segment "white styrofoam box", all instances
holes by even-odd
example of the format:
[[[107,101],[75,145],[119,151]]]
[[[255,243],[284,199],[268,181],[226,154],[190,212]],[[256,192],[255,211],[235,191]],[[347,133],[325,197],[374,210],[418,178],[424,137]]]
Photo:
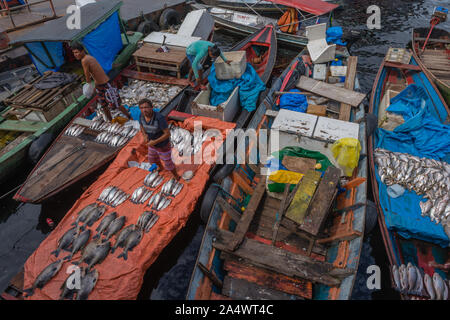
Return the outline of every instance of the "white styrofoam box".
[[[144,42],[158,44],[162,44],[163,42],[164,37],[163,37],[165,34],[166,38],[165,45],[169,45],[187,48],[191,43],[202,39],[199,37],[190,37],[182,35],[167,33],[157,32],[153,32],[148,35],[148,36],[144,38]]]
[[[327,69],[327,65],[325,64],[314,64],[313,78],[317,80],[319,80],[323,81],[326,79]]]
[[[224,62],[220,56],[216,59],[215,63],[216,79],[223,80],[238,79],[242,76],[246,69],[247,64],[246,57],[246,51],[231,51],[229,52],[223,52],[223,54],[227,60],[231,61],[230,65]]]
[[[313,63],[324,63],[335,59],[336,44],[328,45],[326,41],[326,23],[321,24],[312,25],[306,27],[306,35],[308,38],[308,42],[307,46],[311,59]]]
[[[317,120],[317,116],[305,113],[293,111],[285,109],[280,109],[280,110],[272,125],[272,129],[300,135],[312,137],[313,133]]]
[[[232,92],[226,101],[222,103],[217,106],[210,105],[210,100],[211,88],[209,83],[207,86],[207,90],[202,90],[197,96],[194,100],[191,106],[192,112],[194,115],[198,115],[208,117],[219,119],[223,121],[227,121],[232,122],[240,108],[239,95],[239,87],[236,87]]]
[[[340,120],[323,117],[319,117],[317,124],[314,131],[313,137],[316,138],[334,142],[342,138],[353,138],[358,139],[359,131],[359,124]]]
[[[192,37],[199,37],[203,40],[207,40],[213,29],[214,25],[214,19],[205,8],[200,10],[196,10],[189,12],[186,16],[177,33],[177,35]]]
[[[330,72],[332,76],[346,76],[347,72],[347,66],[330,66]]]

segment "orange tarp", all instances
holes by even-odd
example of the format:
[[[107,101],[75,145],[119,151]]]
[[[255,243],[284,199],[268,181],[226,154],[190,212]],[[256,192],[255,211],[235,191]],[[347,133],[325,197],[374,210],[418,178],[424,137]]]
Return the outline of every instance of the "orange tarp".
[[[159,219],[149,232],[145,233],[140,243],[128,255],[128,260],[116,258],[122,252],[122,248],[118,248],[113,254],[109,253],[106,259],[100,264],[93,266],[99,273],[99,279],[88,299],[116,300],[123,299],[136,299],[141,288],[145,272],[157,258],[161,252],[186,223],[204,189],[209,177],[209,172],[213,164],[203,163],[197,165],[177,164],[177,170],[180,175],[187,170],[194,170],[194,177],[188,182],[181,180],[184,187],[167,208],[158,212]],[[45,239],[34,253],[30,256],[25,265],[24,288],[30,288],[38,275],[44,268],[58,259],[68,255],[67,251],[61,251],[57,258],[49,253],[56,249],[58,241],[76,219],[78,212],[86,206],[96,201],[100,194],[106,187],[114,185],[131,195],[135,189],[143,185],[143,180],[149,172],[138,168],[128,168],[128,161],[147,162],[147,149],[144,143],[142,134],[139,132],[120,152],[108,169],[82,195],[51,234]],[[70,261],[66,261],[56,276],[45,285],[43,289],[36,289],[31,299],[58,299],[61,292],[60,288],[68,276],[67,270],[72,263],[80,259],[82,253],[78,252]],[[100,219],[91,228],[91,241],[97,227],[105,216],[114,211],[120,216],[126,216],[125,226],[136,223],[140,215],[149,209],[146,204],[138,205],[127,200],[116,208],[109,207]],[[193,132],[194,121],[202,121],[203,130],[212,128],[219,129],[225,139],[226,130],[234,128],[235,124],[197,116],[185,120],[180,126]],[[203,145],[203,151],[208,144],[211,150],[217,150],[219,144],[206,140]],[[166,178],[164,182],[171,178],[171,173],[161,170],[160,173]],[[111,240],[111,246],[116,240],[114,236]],[[157,192],[163,186],[162,182],[157,189]],[[80,267],[86,267],[86,263],[81,263]]]

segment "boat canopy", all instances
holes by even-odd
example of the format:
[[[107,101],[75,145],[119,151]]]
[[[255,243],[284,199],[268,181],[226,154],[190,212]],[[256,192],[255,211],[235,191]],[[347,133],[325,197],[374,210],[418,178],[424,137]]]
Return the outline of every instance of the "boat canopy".
[[[265,0],[273,3],[295,8],[319,16],[328,13],[336,9],[339,5],[334,4],[319,0]]]
[[[112,68],[112,64],[117,54],[123,47],[121,28],[123,31],[123,26],[119,17],[119,11],[123,1],[117,0],[97,0],[96,2],[85,5],[80,8],[80,28],[69,29],[71,16],[66,16],[47,22],[40,26],[16,38],[10,45],[23,45],[28,50],[37,69],[41,74],[47,70],[57,71],[66,61],[63,43],[69,43],[79,41],[84,47],[89,54],[95,57],[106,72],[109,72]]]

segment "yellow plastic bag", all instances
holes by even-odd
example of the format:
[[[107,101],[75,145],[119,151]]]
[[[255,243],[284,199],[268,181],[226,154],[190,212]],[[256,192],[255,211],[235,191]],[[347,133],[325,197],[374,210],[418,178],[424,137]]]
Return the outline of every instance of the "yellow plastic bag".
[[[344,169],[345,176],[352,176],[354,170],[358,165],[361,148],[359,140],[352,138],[343,138],[338,140],[331,146],[331,150],[335,159],[336,159],[338,164]]]
[[[298,184],[298,183],[304,175],[300,173],[295,172],[286,170],[279,170],[274,172],[269,176],[269,180],[270,180],[277,183],[281,183]]]

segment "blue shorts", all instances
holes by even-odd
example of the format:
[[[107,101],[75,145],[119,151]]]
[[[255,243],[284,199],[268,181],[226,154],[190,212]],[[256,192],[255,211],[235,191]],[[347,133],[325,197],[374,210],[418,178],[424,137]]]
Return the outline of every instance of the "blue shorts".
[[[188,55],[187,53],[187,57],[190,62],[191,67],[192,66],[194,59],[195,61],[196,56],[194,55]],[[198,63],[197,68],[197,70],[201,70],[203,69],[201,63]]]

